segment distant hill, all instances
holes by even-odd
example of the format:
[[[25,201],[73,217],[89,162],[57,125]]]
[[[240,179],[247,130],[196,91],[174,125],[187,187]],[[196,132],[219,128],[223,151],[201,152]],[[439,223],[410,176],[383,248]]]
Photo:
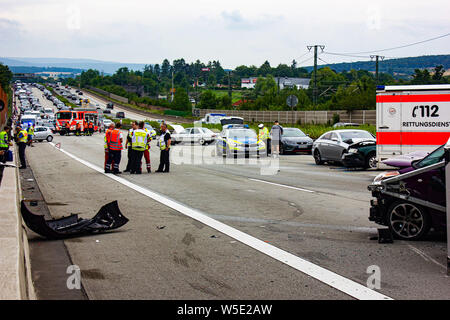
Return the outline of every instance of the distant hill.
[[[86,59],[57,58],[34,58],[12,57],[0,57],[0,62],[11,67],[41,67],[68,68],[81,70],[94,69],[107,74],[113,74],[118,69],[125,66],[131,70],[142,70],[146,64],[125,63]]]
[[[65,68],[55,67],[44,67],[24,66],[9,66],[10,70],[14,73],[28,73],[49,72],[69,72],[74,74],[78,74],[84,71],[84,69]]]
[[[430,55],[428,56],[410,57],[406,58],[388,59],[379,62],[379,72],[388,73],[392,75],[399,74],[410,75],[414,74],[414,69],[420,69],[433,68],[438,65],[443,65],[444,69],[450,69],[450,55]],[[327,66],[338,72],[347,71],[352,69],[359,70],[366,70],[375,72],[375,61],[357,61],[359,62],[345,63],[341,63],[321,65],[318,67],[321,68]],[[313,66],[305,67],[308,71],[313,70]]]

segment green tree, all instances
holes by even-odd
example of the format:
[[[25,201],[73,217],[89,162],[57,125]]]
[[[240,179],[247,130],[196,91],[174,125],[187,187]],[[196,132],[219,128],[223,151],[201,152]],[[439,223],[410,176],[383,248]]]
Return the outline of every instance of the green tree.
[[[264,77],[270,74],[272,74],[272,69],[269,62],[266,60],[260,67],[257,72],[258,76],[262,76]]]
[[[9,92],[8,87],[11,81],[12,81],[13,75],[8,66],[4,65],[1,62],[0,65],[0,84],[2,88],[3,88],[5,92]]]
[[[210,90],[205,90],[200,96],[200,100],[198,104],[198,107],[202,109],[216,109],[218,104],[215,93],[214,92]]]
[[[187,111],[191,110],[192,106],[187,93],[185,89],[181,87],[177,87],[174,95],[174,99],[172,103],[172,109],[176,110]]]
[[[221,97],[219,103],[219,108],[227,109],[231,107],[232,105],[232,101],[231,97],[228,96],[230,95],[225,95]]]

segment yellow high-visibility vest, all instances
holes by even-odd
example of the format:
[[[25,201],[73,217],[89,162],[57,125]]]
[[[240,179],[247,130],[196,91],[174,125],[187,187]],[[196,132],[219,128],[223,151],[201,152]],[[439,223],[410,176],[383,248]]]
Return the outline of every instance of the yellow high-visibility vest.
[[[144,151],[146,147],[148,139],[147,141],[147,139],[148,133],[141,129],[136,129],[138,130],[134,130],[132,138],[132,149],[135,150],[140,151]]]

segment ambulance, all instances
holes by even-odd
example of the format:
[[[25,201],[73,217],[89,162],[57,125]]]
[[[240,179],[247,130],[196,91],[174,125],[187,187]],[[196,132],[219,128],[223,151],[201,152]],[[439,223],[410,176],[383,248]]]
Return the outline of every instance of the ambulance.
[[[377,155],[378,167],[382,166],[381,161],[386,159],[416,151],[431,152],[439,146],[446,143],[450,136],[450,85],[418,85],[396,86],[378,86],[376,96],[376,125]]]

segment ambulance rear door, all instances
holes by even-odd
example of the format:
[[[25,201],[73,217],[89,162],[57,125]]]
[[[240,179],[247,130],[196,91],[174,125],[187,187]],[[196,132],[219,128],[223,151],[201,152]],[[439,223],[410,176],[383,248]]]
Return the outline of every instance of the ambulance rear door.
[[[402,94],[402,92],[385,92],[381,93],[377,93],[376,113],[377,133],[377,157],[378,163],[388,158],[401,154],[401,132],[402,110],[402,103],[398,96]]]

